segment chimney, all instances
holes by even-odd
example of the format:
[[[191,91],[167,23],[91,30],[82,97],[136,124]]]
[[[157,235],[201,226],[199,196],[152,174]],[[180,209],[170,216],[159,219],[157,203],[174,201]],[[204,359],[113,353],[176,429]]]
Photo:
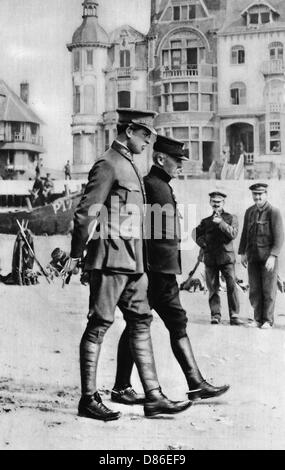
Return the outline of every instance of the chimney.
[[[23,101],[27,104],[29,103],[29,83],[27,82],[22,82],[20,85],[20,96]]]
[[[151,18],[152,22],[155,16],[156,16],[157,10],[157,0],[151,0]]]

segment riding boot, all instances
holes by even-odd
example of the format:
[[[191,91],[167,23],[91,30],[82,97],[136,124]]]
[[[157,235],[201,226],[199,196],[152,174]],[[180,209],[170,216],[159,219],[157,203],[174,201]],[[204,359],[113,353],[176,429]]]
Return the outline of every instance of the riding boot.
[[[119,342],[117,356],[117,368],[115,384],[111,393],[111,400],[115,402],[120,403],[127,405],[133,405],[140,404],[144,403],[145,397],[143,394],[139,394],[135,391],[131,385],[131,376],[134,362],[130,348],[129,339],[129,330],[127,326],[121,336]]]
[[[188,400],[182,402],[169,400],[162,392],[158,381],[154,359],[150,332],[149,328],[145,328],[141,325],[135,325],[130,330],[130,346],[139,374],[146,396],[144,407],[144,412],[146,417],[151,417],[160,414],[175,414],[185,410],[191,406],[192,402]]]
[[[211,398],[219,396],[226,392],[229,389],[229,385],[225,385],[220,387],[215,387],[205,381],[200,371],[195,358],[188,335],[178,339],[176,338],[171,338],[171,346],[174,354],[178,362],[181,367],[187,381],[189,388],[188,397],[190,400]]]
[[[88,341],[83,336],[80,346],[80,359],[81,381],[82,396],[81,397],[78,408],[78,412],[79,416],[106,421],[115,420],[119,418],[121,413],[115,412],[109,409],[103,404],[100,396],[96,388],[96,377],[97,369],[101,346],[101,344]]]

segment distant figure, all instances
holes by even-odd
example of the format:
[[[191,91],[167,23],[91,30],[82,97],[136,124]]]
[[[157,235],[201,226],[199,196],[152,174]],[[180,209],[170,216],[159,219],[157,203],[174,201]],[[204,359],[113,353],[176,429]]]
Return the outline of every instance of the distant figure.
[[[36,179],[37,178],[41,177],[40,176],[40,169],[39,162],[37,162],[37,164],[35,168]]]
[[[47,173],[43,185],[43,195],[45,204],[49,204],[47,203],[51,202],[51,197],[53,193],[54,189],[54,183],[51,178],[50,175],[50,173]]]
[[[65,166],[64,165],[65,179],[66,180],[68,179],[71,180],[71,168],[69,160],[67,160],[67,162]]]
[[[31,192],[31,202],[33,207],[43,205],[44,203],[44,198],[43,194],[44,190],[44,185],[42,180],[38,174],[36,174],[36,175],[33,186]]]

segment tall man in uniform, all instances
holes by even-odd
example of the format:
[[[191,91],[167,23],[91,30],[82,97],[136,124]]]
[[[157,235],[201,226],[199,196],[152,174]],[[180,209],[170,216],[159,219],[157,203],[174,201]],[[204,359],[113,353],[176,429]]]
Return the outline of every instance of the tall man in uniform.
[[[181,274],[180,235],[179,215],[176,200],[172,189],[169,183],[171,179],[176,177],[182,166],[182,161],[187,160],[183,147],[185,143],[159,135],[154,146],[153,165],[148,175],[144,178],[148,207],[147,217],[148,227],[147,239],[149,260],[149,299],[151,307],[156,310],[169,332],[172,350],[185,376],[189,388],[188,397],[191,400],[200,398],[204,399],[219,396],[226,392],[230,386],[215,387],[205,381],[197,365],[186,329],[187,323],[187,315],[180,302],[179,289],[176,278],[176,274]],[[113,401],[126,404],[134,404],[129,392],[131,385],[131,374],[134,362],[129,349],[128,339],[128,327],[126,327],[120,339],[118,351],[116,380],[111,397]]]
[[[239,318],[240,305],[236,283],[235,264],[235,255],[233,245],[233,240],[237,237],[238,231],[238,221],[236,216],[224,211],[224,205],[226,196],[223,192],[215,191],[209,194],[210,198],[210,204],[213,210],[213,214],[209,217],[203,219],[198,227],[193,232],[193,237],[196,242],[203,251],[204,257],[206,280],[209,293],[209,303],[211,314],[211,324],[219,324],[221,320],[221,303],[219,293],[220,284],[219,280],[220,272],[224,277],[226,283],[229,313],[231,325],[239,325],[244,323]]]
[[[278,263],[278,259],[284,240],[284,235],[282,218],[279,210],[271,205],[268,201],[267,189],[269,185],[260,183],[256,183],[249,188],[252,192],[253,200],[255,204],[246,210],[244,220],[244,224],[239,247],[239,252],[243,266],[248,268],[249,286],[249,296],[251,304],[254,310],[254,322],[249,326],[260,327],[263,329],[269,329],[273,326],[274,320],[274,311],[277,289]]]
[[[137,366],[146,397],[144,405],[145,415],[149,417],[159,414],[173,414],[184,410],[191,405],[191,401],[173,402],[166,398],[161,391],[156,373],[150,333],[151,313],[147,299],[147,277],[145,273],[145,252],[143,244],[144,221],[143,217],[145,198],[143,182],[133,161],[134,154],[140,154],[150,142],[151,133],[155,133],[152,122],[156,113],[121,109],[119,115],[118,136],[110,148],[95,164],[91,170],[85,192],[75,212],[70,258],[65,265],[64,274],[72,272],[82,254],[88,239],[93,238],[89,241],[85,261],[85,270],[90,272],[89,320],[80,345],[80,357],[82,394],[79,406],[79,415],[107,421],[119,418],[120,413],[112,411],[103,404],[96,385],[96,375],[100,350],[105,334],[114,321],[115,307],[119,307],[128,326],[128,343]],[[95,229],[94,218],[98,222]]]

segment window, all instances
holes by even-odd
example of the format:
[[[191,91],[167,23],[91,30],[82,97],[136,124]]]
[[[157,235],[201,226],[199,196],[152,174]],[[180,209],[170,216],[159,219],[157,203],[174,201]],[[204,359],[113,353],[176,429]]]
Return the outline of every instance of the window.
[[[74,113],[80,113],[80,88],[79,86],[75,86],[74,89]]]
[[[283,60],[283,44],[280,42],[274,42],[270,44],[269,47],[270,60]]]
[[[168,50],[164,50],[163,52],[162,50],[162,65],[165,67],[169,67],[169,52]]]
[[[125,67],[130,67],[130,51],[128,50],[121,50],[120,53],[120,67],[124,68]]]
[[[270,21],[270,13],[268,12],[262,12],[261,15],[261,22],[262,24],[269,23]]]
[[[195,19],[196,17],[196,5],[190,5],[189,8],[189,19]]]
[[[172,50],[171,53],[171,65],[172,69],[180,69],[181,67],[181,63],[182,53],[181,49],[177,49],[179,50]]]
[[[245,63],[245,51],[243,46],[233,46],[231,52],[231,63],[234,64],[241,64]]]
[[[87,65],[89,66],[93,66],[93,50],[88,50],[86,51],[87,57]]]
[[[182,94],[178,95],[173,95],[173,111],[186,111],[189,109],[188,96],[189,95],[185,95]]]
[[[177,6],[173,8],[173,17],[174,21],[179,21],[180,19],[180,6]]]
[[[242,105],[246,104],[246,88],[244,83],[238,82],[240,83],[236,83],[232,84],[230,89],[231,103],[233,105]]]
[[[208,94],[202,94],[201,97],[201,110],[206,112],[209,111],[213,111],[213,100],[212,95]]]
[[[105,130],[105,151],[108,150],[108,149],[110,145],[110,132],[109,130]]]
[[[74,50],[73,61],[74,59],[73,67],[74,71],[79,71],[80,67],[80,51],[78,50]]]
[[[128,91],[119,91],[118,94],[118,107],[126,108],[130,108],[131,106],[131,93]]]
[[[258,13],[252,13],[249,15],[250,23],[251,24],[258,24],[259,20],[259,16]]]
[[[175,82],[163,84],[161,89],[162,103],[162,112],[181,111],[199,111],[210,112],[214,111],[214,107],[216,102],[214,99],[215,95],[211,84],[206,82],[201,83],[192,81],[188,82]]]
[[[281,151],[281,137],[280,132],[281,128],[280,125],[280,121],[272,121],[274,122],[270,122],[270,134],[269,138],[270,142],[269,141],[270,149],[270,153],[280,153]]]

